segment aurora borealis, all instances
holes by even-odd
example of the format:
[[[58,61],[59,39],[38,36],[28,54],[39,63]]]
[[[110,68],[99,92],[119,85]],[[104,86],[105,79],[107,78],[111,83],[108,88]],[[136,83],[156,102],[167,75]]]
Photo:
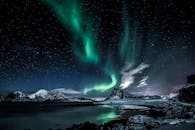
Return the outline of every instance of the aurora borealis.
[[[91,29],[89,25],[91,25],[92,26],[90,21],[87,21],[80,16],[82,16],[79,10],[78,0],[74,0],[70,1],[66,0],[59,1],[53,0],[43,0],[43,2],[45,2],[49,4],[53,8],[57,15],[62,21],[66,28],[69,28],[69,30],[73,30],[73,36],[79,38],[81,38],[81,40],[83,44],[83,52],[82,50],[77,42],[80,42],[77,39],[73,49],[75,53],[79,58],[81,61],[90,62],[94,63],[100,66],[98,62],[99,62],[99,56],[96,51],[94,44],[95,41],[94,40],[92,33],[92,27]],[[100,92],[104,92],[116,86],[118,80],[116,76],[116,74],[112,73],[116,70],[111,70],[109,71],[110,68],[106,70],[104,69],[106,68],[100,68],[101,70],[105,70],[106,74],[110,77],[111,81],[110,83],[101,83],[97,85],[94,85],[88,88],[84,88],[84,91],[83,91],[86,95],[86,93],[94,90]],[[84,30],[82,27],[84,27],[85,26]],[[127,42],[125,41],[126,43],[124,44],[127,44]]]
[[[194,17],[194,13],[191,1],[163,0],[14,0],[2,0],[1,4],[0,19],[0,40],[1,38],[0,54],[1,58],[0,63],[0,93],[5,93],[17,90],[33,92],[39,89],[68,88],[80,91],[94,95],[103,94],[110,91],[114,87],[119,87],[122,83],[132,85],[124,88],[130,93],[143,94],[164,94],[172,92],[179,89],[184,85],[186,76],[195,72],[195,55],[194,51],[195,47],[193,37],[194,25],[193,27]],[[141,71],[137,71],[142,64],[148,66]],[[124,79],[128,79],[128,82],[123,82]]]
[[[96,85],[91,88],[89,87],[90,88],[85,88],[84,91],[84,93],[91,92],[89,91],[95,90],[101,92],[105,92],[105,91],[110,89],[114,87],[114,85],[115,87],[117,83],[117,79],[114,74],[111,74],[111,83],[103,83],[99,85]]]
[[[77,49],[73,48],[74,51],[81,61],[90,62],[92,62],[100,66],[98,62],[99,62],[99,56],[95,49],[94,42],[94,38],[90,38],[92,37],[91,32],[92,28],[89,28],[88,25],[89,25],[93,26],[90,21],[86,21],[80,16],[82,16],[80,12],[79,7],[78,0],[69,1],[67,0],[58,1],[54,0],[44,0],[42,1],[47,3],[53,8],[57,15],[61,20],[67,29],[68,28],[73,31],[73,36],[78,38],[78,37],[82,39],[83,47],[83,51],[77,51],[82,49]],[[136,54],[139,55],[139,52],[136,51],[139,46],[136,46],[136,24],[130,28],[128,9],[125,3],[126,2],[122,3],[122,16],[123,30],[124,30],[122,34],[123,34],[121,42],[120,41],[119,53],[121,60],[125,63],[129,63],[132,65],[127,69],[132,69],[136,63]],[[88,92],[93,91],[104,92],[116,86],[119,81],[119,80],[116,75],[116,74],[112,72],[117,70],[109,70],[111,71],[110,73],[107,69],[107,75],[110,77],[111,81],[110,83],[99,83],[101,84],[91,86],[91,87],[86,88],[85,87],[83,92],[86,94]],[[82,25],[87,25],[86,30],[82,29]],[[78,48],[79,44],[75,43],[76,48]],[[126,89],[130,84],[130,83],[125,87]],[[102,69],[101,67],[101,70],[105,70],[104,68]],[[125,82],[130,82],[128,81],[123,81]],[[86,32],[90,32],[90,33],[86,33]],[[101,56],[100,59],[101,61]]]
[[[82,42],[82,49],[78,47],[78,43],[75,43],[75,48],[73,48],[74,51],[81,61],[88,62],[92,62],[97,63],[99,59],[94,45],[95,43],[94,38],[94,34],[93,34],[90,21],[88,21],[81,16],[83,15],[81,12],[79,8],[78,1],[76,0],[70,0],[72,1],[64,0],[59,0],[61,1],[53,0],[41,0],[45,3],[49,4],[53,9],[66,28],[72,32],[76,42]]]

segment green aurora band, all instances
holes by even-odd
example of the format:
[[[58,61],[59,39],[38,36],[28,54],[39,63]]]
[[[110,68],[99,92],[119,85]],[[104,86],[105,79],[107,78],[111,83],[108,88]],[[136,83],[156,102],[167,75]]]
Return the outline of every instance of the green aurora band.
[[[103,68],[99,67],[103,65],[100,65],[99,60],[100,59],[98,53],[96,52],[94,38],[95,40],[95,36],[93,32],[92,23],[83,17],[81,11],[79,7],[81,7],[78,2],[77,0],[40,0],[50,6],[54,11],[63,24],[64,24],[65,28],[72,32],[74,37],[76,38],[73,40],[77,42],[73,46],[73,50],[75,54],[79,59],[79,60],[84,62],[87,63],[95,63],[96,66],[105,72],[107,76],[111,79],[111,81],[93,85],[93,86],[84,88],[83,93],[86,93],[92,91],[104,92],[112,88],[117,85],[118,81],[117,75],[114,71],[107,67]],[[78,43],[80,41],[77,39],[81,39],[84,50],[83,52]],[[86,28],[84,30],[83,26],[84,27]]]
[[[73,33],[73,35],[77,42],[82,42],[82,46],[84,47],[80,47],[79,44],[77,44],[73,46],[73,50],[75,54],[81,61],[86,62],[94,63],[98,63],[99,59],[98,55],[94,46],[95,46],[95,42],[94,41],[95,37],[92,30],[93,30],[91,24],[88,20],[83,18],[79,7],[80,7],[77,0],[40,0],[43,2],[49,5],[54,11],[58,17],[67,29]]]
[[[99,85],[94,85],[94,86],[89,88],[85,88],[83,92],[84,92],[84,94],[88,93],[88,92],[92,91],[96,90],[94,91],[104,92],[114,87],[115,86],[116,86],[118,80],[116,75],[113,73],[114,74],[110,74],[111,82],[107,83],[97,84]]]
[[[118,83],[118,76],[114,68],[114,64],[111,62],[110,57],[108,61],[107,59],[106,65],[99,69],[103,69],[102,68],[104,69],[101,71],[105,72],[105,73],[110,79],[110,81],[109,82],[105,82],[98,84],[96,84],[92,87],[85,87],[83,91],[85,94],[91,91],[106,92],[106,91],[111,89],[117,85]]]
[[[65,27],[68,30],[73,33],[74,40],[73,40],[75,44],[73,44],[73,51],[80,61],[87,63],[93,63],[100,69],[104,71],[106,75],[110,78],[110,82],[105,82],[98,84],[96,84],[90,87],[85,87],[83,91],[83,93],[87,93],[91,91],[105,92],[106,91],[116,86],[118,82],[118,77],[116,72],[113,67],[109,66],[105,67],[99,67],[102,66],[99,61],[100,57],[96,51],[95,46],[95,36],[96,36],[92,30],[93,30],[91,21],[89,21],[89,18],[84,17],[82,10],[82,6],[79,4],[78,0],[40,0],[50,6],[54,11]],[[135,24],[131,24],[131,28],[129,23],[130,23],[127,5],[123,3],[122,12],[122,17],[123,31],[122,38],[120,44],[119,51],[119,55],[123,63],[127,62],[131,64],[131,69],[136,63],[136,54],[138,53],[136,41],[136,22]],[[78,45],[80,44],[78,43],[82,43],[82,47]],[[107,64],[111,65],[112,61]]]
[[[137,40],[136,42],[136,37],[137,31],[136,33],[137,27],[136,29],[137,25],[135,22],[134,24],[132,23],[130,28],[130,21],[129,17],[130,17],[128,12],[128,8],[126,4],[124,3],[123,2],[122,13],[122,21],[123,29],[122,38],[120,43],[119,52],[120,57],[123,63],[130,63],[131,65],[131,69],[136,63],[136,54],[138,54],[138,52],[136,50],[138,46],[136,46],[137,44],[136,45]]]

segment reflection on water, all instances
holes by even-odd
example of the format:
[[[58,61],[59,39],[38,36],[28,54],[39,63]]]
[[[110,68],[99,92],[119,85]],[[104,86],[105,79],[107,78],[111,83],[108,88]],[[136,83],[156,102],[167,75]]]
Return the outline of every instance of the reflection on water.
[[[42,109],[39,111],[34,112],[33,110],[27,110],[21,113],[15,113],[17,112],[4,114],[4,116],[1,116],[2,115],[1,111],[0,114],[1,118],[0,119],[0,129],[3,130],[23,130],[26,128],[30,128],[33,130],[48,130],[49,128],[53,128],[57,129],[59,128],[63,129],[72,126],[72,124],[79,124],[88,121],[98,124],[104,123],[118,118],[119,116],[119,111],[117,107],[115,106],[107,106],[104,105],[100,106],[91,106],[73,107],[69,107],[56,109],[52,110]]]
[[[118,117],[120,116],[115,114],[117,113],[111,112],[110,113],[100,114],[97,118],[97,120],[101,120],[103,123],[111,121],[117,118]]]
[[[102,121],[100,122],[105,123],[113,120],[118,118],[119,116],[119,112],[117,111],[118,109],[118,107],[109,105],[104,105],[100,107],[111,109],[110,110],[110,112],[100,113],[96,118],[96,119]]]

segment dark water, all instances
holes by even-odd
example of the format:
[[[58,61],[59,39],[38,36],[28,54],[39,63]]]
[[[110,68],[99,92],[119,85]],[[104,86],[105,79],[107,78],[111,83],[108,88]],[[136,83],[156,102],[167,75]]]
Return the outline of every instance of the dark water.
[[[102,106],[86,106],[72,107],[56,108],[48,109],[46,108],[34,111],[25,109],[19,112],[0,112],[0,130],[23,130],[29,128],[32,130],[48,130],[49,128],[56,129],[60,128],[64,129],[73,125],[71,124],[76,124],[83,123],[87,121],[89,121],[98,124],[110,121],[119,118],[119,112],[118,107],[114,106],[100,105]]]

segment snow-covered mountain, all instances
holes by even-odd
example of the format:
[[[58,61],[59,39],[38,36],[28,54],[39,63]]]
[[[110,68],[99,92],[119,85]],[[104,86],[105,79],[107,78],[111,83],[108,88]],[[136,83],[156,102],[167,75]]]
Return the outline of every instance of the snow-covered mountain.
[[[5,101],[61,101],[66,102],[64,101],[74,102],[78,102],[93,101],[90,99],[85,97],[78,91],[76,91],[71,89],[57,88],[59,89],[54,89],[49,91],[45,89],[41,89],[34,93],[28,94],[26,94],[22,92],[18,91],[10,93],[5,97]]]
[[[114,88],[111,93],[107,98],[106,100],[113,99],[121,99],[130,98],[134,95],[132,95],[128,93],[123,89],[118,88]]]
[[[4,99],[4,100],[9,101],[25,101],[23,100],[27,101],[30,101],[31,100],[28,95],[24,93],[19,91],[14,91],[16,92],[9,93]]]

